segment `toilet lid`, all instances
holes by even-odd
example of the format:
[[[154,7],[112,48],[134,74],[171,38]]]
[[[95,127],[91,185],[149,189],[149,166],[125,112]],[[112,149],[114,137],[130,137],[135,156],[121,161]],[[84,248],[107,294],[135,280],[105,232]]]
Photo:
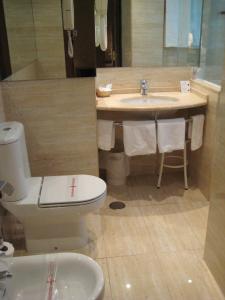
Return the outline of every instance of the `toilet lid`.
[[[105,194],[106,190],[106,186],[105,182],[101,179],[97,177],[88,175],[72,175],[70,176],[56,176],[44,177],[40,194],[39,199],[39,206],[41,207],[73,205],[79,205],[86,204],[89,202],[91,202]]]

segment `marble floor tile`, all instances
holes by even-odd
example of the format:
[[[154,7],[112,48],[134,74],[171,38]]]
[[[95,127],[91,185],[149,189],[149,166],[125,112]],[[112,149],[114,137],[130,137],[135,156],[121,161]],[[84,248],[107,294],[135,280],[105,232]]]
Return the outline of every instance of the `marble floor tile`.
[[[95,259],[103,269],[105,280],[105,291],[104,300],[217,300],[225,300],[214,279],[207,267],[203,258],[209,203],[197,187],[193,186],[188,190],[184,191],[182,174],[170,174],[163,177],[162,187],[158,190],[155,186],[155,176],[135,176],[128,179],[126,186],[118,187],[109,186],[107,199],[105,205],[100,211],[85,216],[89,235],[89,240],[87,246],[73,252],[79,252],[87,255]],[[127,207],[121,210],[111,210],[108,205],[113,201],[123,201]],[[15,255],[25,255],[26,252],[16,251]]]
[[[167,191],[167,187],[163,186],[159,189],[157,189],[156,184],[156,182],[157,178],[153,175],[149,176],[141,176],[131,177],[128,182],[127,188],[128,190],[127,195],[128,193],[128,199],[132,201],[138,206],[156,205],[160,204],[173,203],[175,202],[173,198],[174,197],[169,195]]]
[[[99,258],[103,258],[106,256],[105,251],[105,247],[103,233],[103,219],[102,215],[98,212],[88,214],[85,218],[86,225],[88,229],[88,233],[89,237],[87,245],[83,248],[78,249],[75,251],[89,256],[93,258],[94,259]]]
[[[106,257],[111,257],[118,256],[139,254],[149,252],[153,252],[153,246],[143,218],[138,208],[134,207],[127,207],[121,210],[117,210],[105,209],[103,218],[104,232],[104,241],[105,245]]]
[[[123,201],[127,206],[136,207],[152,205],[156,205],[176,203],[176,199],[173,193],[168,193],[169,186],[172,190],[176,191],[175,195],[180,197],[184,192],[183,187],[181,192],[176,189],[172,188],[167,184],[163,186],[159,189],[156,188],[156,178],[154,174],[153,175],[143,176],[137,176],[129,177],[125,186],[118,186],[120,187],[112,186],[108,186],[108,195],[106,203],[107,207],[111,201]]]
[[[104,296],[103,300],[112,300],[111,289],[108,270],[107,264],[107,260],[105,259],[96,259],[97,262],[101,267],[103,271],[104,275],[105,283]]]
[[[206,246],[205,245],[206,233],[208,216],[209,208],[208,206],[202,206],[204,207],[195,208],[191,208],[183,210],[182,213],[185,218],[187,221],[193,232],[201,244],[202,247]]]
[[[140,207],[141,212],[144,220],[148,229],[148,231],[156,251],[161,251],[165,252],[201,249],[202,245],[193,232],[191,227],[188,223],[184,216],[177,205],[173,204],[164,204],[166,205],[152,206]]]
[[[181,210],[183,216],[184,216],[192,230],[200,242],[203,248],[205,244],[206,232],[208,218],[209,204],[209,203],[200,191],[200,190],[196,188],[192,188],[184,192],[184,196],[176,199],[178,205],[180,210]]]
[[[107,258],[112,294],[112,300],[172,300],[166,283],[166,279],[163,271],[160,267],[159,261],[155,255],[151,253],[147,255],[140,255],[128,256],[112,258]]]
[[[173,300],[220,300],[224,300],[224,296],[223,296],[214,279],[207,268],[202,259],[193,251],[180,251],[178,252],[173,252],[161,253],[163,252],[157,254],[162,269],[166,278],[168,288]]]

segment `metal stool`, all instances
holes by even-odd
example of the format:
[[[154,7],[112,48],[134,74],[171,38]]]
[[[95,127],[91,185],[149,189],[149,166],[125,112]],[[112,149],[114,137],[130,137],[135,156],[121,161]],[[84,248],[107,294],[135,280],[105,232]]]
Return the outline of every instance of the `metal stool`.
[[[184,183],[185,189],[186,189],[190,188],[188,187],[187,170],[188,163],[187,156],[187,145],[190,141],[191,140],[186,140],[183,152],[183,157],[176,155],[168,155],[167,158],[174,158],[181,159],[183,160],[183,164],[177,165],[173,165],[165,164],[166,154],[167,153],[162,153],[161,158],[160,168],[159,175],[158,179],[157,188],[160,188],[161,184],[162,177],[163,173],[163,167],[175,169],[183,168],[184,170]]]

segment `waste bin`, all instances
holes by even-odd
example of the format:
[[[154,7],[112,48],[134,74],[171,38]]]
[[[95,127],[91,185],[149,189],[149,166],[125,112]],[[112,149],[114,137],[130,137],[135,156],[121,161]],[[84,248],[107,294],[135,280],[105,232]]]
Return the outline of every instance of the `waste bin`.
[[[116,152],[111,152],[108,154],[107,161],[106,169],[107,171],[107,182],[109,185],[113,185],[117,186],[126,184],[126,179],[129,174],[130,170],[129,169],[129,157],[126,156],[124,152],[120,152],[114,153]]]

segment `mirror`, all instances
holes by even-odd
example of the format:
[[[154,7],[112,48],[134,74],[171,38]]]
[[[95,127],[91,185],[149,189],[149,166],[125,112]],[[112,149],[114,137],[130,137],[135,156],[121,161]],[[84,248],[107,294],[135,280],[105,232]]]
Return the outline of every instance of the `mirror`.
[[[35,38],[35,34],[33,18],[32,9],[32,0],[10,1],[3,1],[5,20],[7,29],[8,45],[10,52],[11,71],[15,73],[26,66],[29,65],[37,59],[37,55]]]
[[[96,72],[95,65],[94,22],[94,0],[77,1],[73,0],[2,0],[0,3],[0,79],[7,81],[52,79],[72,77],[88,77],[95,76]]]
[[[106,16],[104,30],[107,34],[107,49],[103,52],[99,46],[95,48],[94,10],[96,14],[95,4],[99,2],[92,0],[79,1],[71,0],[1,0],[0,8],[0,80],[33,80],[75,77],[85,77],[96,76],[96,67],[133,67],[178,66],[198,66],[200,54],[201,26],[203,0],[108,0],[108,5],[106,9]],[[66,17],[62,10],[66,6],[71,7],[70,20]],[[107,3],[107,1],[99,1],[103,3]]]
[[[3,0],[3,5],[9,53],[11,69],[11,73],[7,78],[7,80],[24,80],[56,78],[66,78],[65,68],[64,47],[62,23],[61,10],[61,5],[60,1],[50,1],[48,6],[44,5],[44,1],[20,0]]]
[[[203,0],[144,0],[140,1],[136,0],[108,0],[107,28],[108,38],[108,47],[106,51],[102,51],[98,46],[96,52],[97,67],[140,67],[173,66],[199,66],[200,52],[201,28]]]

